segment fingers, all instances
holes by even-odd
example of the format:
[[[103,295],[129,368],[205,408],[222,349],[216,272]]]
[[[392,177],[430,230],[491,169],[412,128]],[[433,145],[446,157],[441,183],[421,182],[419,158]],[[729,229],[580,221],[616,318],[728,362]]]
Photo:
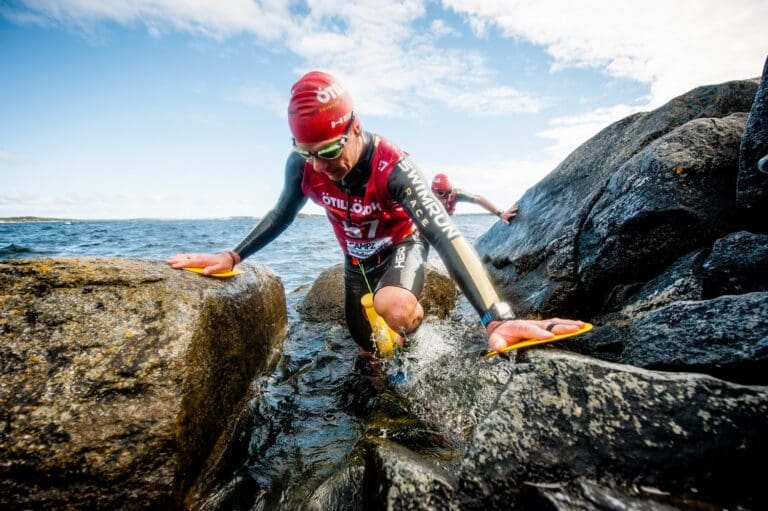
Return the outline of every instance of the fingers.
[[[186,268],[190,267],[199,268],[204,268],[204,274],[209,275],[214,272],[230,270],[232,266],[232,258],[226,254],[208,254],[182,253],[167,258],[168,264],[174,268]]]
[[[231,265],[224,263],[218,263],[204,267],[203,272],[204,275],[209,276],[214,273],[231,270]]]
[[[491,334],[488,341],[490,348],[497,351],[522,340],[527,339],[547,339],[553,337],[554,334],[546,330],[544,325],[540,325],[541,322],[529,320],[514,320],[512,321],[507,321],[498,326]]]
[[[498,351],[506,347],[522,340],[533,339],[549,339],[556,335],[564,334],[574,332],[580,329],[584,326],[584,322],[578,320],[574,320],[558,318],[552,318],[544,320],[519,320],[507,321],[498,326],[490,335],[488,341],[489,347],[493,350]]]
[[[174,268],[195,267],[199,267],[199,255],[192,253],[181,253],[167,258],[167,261],[170,266]]]
[[[578,330],[584,326],[584,322],[578,320],[574,320],[558,318],[552,318],[535,322],[540,326],[556,335],[573,332]]]

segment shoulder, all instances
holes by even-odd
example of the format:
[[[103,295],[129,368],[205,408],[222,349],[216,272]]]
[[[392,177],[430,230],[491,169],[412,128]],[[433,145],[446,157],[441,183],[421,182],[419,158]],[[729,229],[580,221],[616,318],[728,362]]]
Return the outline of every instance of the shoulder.
[[[372,167],[372,175],[382,178],[386,180],[391,175],[393,170],[406,158],[407,154],[390,141],[377,135],[373,135],[376,148],[374,156],[371,163]]]
[[[454,192],[456,200],[463,201],[474,201],[477,196],[462,189],[454,188]]]
[[[290,175],[302,175],[308,163],[305,159],[292,150],[287,159],[286,164],[286,173]]]

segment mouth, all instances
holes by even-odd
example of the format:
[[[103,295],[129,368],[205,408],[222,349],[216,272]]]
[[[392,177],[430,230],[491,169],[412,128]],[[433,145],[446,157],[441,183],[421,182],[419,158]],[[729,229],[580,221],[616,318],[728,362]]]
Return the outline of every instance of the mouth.
[[[344,169],[329,169],[323,171],[330,179],[335,180],[339,180],[343,177],[345,173]]]

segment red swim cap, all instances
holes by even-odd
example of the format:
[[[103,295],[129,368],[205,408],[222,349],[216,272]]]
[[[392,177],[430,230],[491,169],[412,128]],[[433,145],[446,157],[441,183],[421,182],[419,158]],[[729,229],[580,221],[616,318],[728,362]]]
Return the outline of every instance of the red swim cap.
[[[445,174],[440,173],[436,174],[432,181],[431,188],[433,192],[447,192],[452,190],[452,186],[449,179]]]
[[[343,135],[353,111],[353,103],[350,96],[337,80],[329,74],[318,71],[311,71],[300,78],[292,87],[290,101],[288,107],[288,120],[291,131],[297,143],[303,143],[310,144],[338,137]]]

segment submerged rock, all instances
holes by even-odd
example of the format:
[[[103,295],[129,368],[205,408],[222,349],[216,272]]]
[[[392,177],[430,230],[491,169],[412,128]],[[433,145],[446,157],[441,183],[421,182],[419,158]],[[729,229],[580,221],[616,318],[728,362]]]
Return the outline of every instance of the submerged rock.
[[[263,267],[244,266],[245,273],[231,280],[212,279],[169,268],[164,262],[109,258],[72,258],[5,261],[0,267],[0,507],[48,509],[154,509],[178,506],[246,391],[252,378],[272,365],[286,326],[285,297],[279,278]]]
[[[376,439],[370,446],[366,461],[364,488],[367,499],[363,502],[364,509],[377,510],[427,510],[431,509],[450,510],[459,510],[458,501],[453,493],[456,483],[451,475],[432,461],[397,444],[383,439]]]
[[[326,270],[317,278],[304,299],[297,307],[302,319],[315,322],[334,321],[344,322],[344,263],[333,266]],[[450,277],[441,273],[427,263],[424,288],[421,295],[420,300],[426,314],[434,314],[445,318],[454,308],[458,294],[455,284]]]

